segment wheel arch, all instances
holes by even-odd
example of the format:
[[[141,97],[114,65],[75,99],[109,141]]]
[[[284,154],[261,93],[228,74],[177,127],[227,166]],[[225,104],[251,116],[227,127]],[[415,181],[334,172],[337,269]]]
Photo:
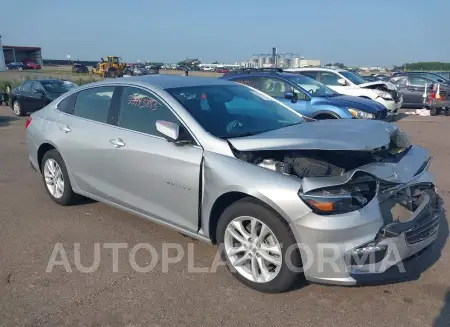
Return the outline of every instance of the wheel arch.
[[[45,154],[46,153],[51,150],[54,149],[57,151],[63,160],[73,189],[79,189],[77,185],[74,180],[74,178],[68,164],[64,155],[63,154],[56,145],[51,142],[47,140],[44,140],[39,146],[37,152],[37,161],[38,165],[39,173],[42,173],[42,161]]]
[[[281,210],[278,206],[273,203],[268,199],[261,195],[252,195],[243,191],[238,190],[234,191],[231,191],[224,193],[217,198],[211,207],[211,209],[207,215],[207,229],[209,238],[213,244],[216,244],[217,240],[216,230],[220,217],[226,208],[239,201],[246,198],[260,204],[268,209],[273,211],[282,218],[288,223],[290,222],[290,219],[286,213]]]
[[[318,110],[320,111],[316,111],[313,116],[314,119],[321,119],[317,117],[323,116],[327,116],[327,115],[332,117],[336,119],[341,119],[341,117],[336,113],[332,111],[328,110]]]

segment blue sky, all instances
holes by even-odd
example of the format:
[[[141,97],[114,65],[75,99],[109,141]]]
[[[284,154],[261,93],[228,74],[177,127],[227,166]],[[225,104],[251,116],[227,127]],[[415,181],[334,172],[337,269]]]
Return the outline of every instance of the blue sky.
[[[256,53],[268,53],[274,45],[281,52],[294,52],[311,59],[320,59],[323,64],[330,62],[342,62],[348,65],[388,65],[419,61],[449,61],[450,45],[447,35],[449,30],[450,0],[316,0],[223,0],[142,0],[138,1],[96,0],[57,1],[53,0],[13,0],[2,2],[0,30],[4,44],[38,46],[42,47],[43,57],[50,59],[63,59],[69,51],[73,59],[88,60],[97,60],[107,55],[119,55],[126,61],[149,60],[154,61],[175,62],[188,58],[199,57],[205,62],[217,61],[224,62],[241,61]]]

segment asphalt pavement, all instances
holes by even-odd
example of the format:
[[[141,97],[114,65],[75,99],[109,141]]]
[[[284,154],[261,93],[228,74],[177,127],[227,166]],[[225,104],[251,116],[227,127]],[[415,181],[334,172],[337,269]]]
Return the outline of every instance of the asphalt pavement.
[[[15,118],[8,107],[0,106],[0,326],[125,326],[129,327],[172,326],[334,326],[418,326],[450,326],[450,254],[448,218],[443,216],[438,238],[432,247],[406,264],[407,272],[400,281],[372,286],[356,287],[325,286],[300,282],[294,291],[275,295],[262,294],[242,286],[221,266],[214,272],[188,273],[188,266],[208,268],[215,262],[216,248],[191,239],[167,228],[97,202],[87,201],[75,206],[61,207],[51,201],[38,174],[30,168],[25,139],[25,117]],[[402,117],[397,123],[409,134],[414,143],[427,147],[433,155],[432,171],[446,210],[450,208],[450,149],[447,134],[450,130],[450,117],[411,117]],[[159,260],[150,272],[136,272],[130,263],[131,248],[138,243],[150,244],[161,257],[165,252],[164,244],[180,244],[184,251],[192,254],[165,268]],[[67,272],[63,265],[53,266],[52,272],[46,272],[56,244],[61,244],[72,272]],[[154,261],[149,251],[140,250],[132,255],[141,268]],[[89,267],[95,257],[95,243],[100,247],[98,269],[90,273],[81,272],[76,266]],[[109,243],[122,243],[127,249],[119,249],[116,268],[112,250],[104,247]],[[177,251],[171,249],[168,254],[175,256]],[[55,261],[64,257],[61,251]]]

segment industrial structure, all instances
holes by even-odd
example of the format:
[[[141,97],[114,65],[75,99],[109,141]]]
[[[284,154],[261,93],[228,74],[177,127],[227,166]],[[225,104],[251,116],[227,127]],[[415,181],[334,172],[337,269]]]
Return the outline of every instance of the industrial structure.
[[[0,37],[0,71],[5,71],[6,69],[6,65],[4,55],[2,44],[1,34]]]
[[[321,66],[320,60],[316,60],[306,59],[302,56],[297,53],[288,52],[286,53],[278,53],[276,48],[272,48],[272,53],[258,53],[253,55],[248,61],[242,62],[239,64],[243,67],[262,68],[272,67],[287,68],[294,68],[316,66]]]
[[[22,62],[27,59],[32,61],[38,64],[43,65],[42,55],[41,48],[39,47],[19,46],[15,46],[1,45],[1,37],[0,40],[0,46],[1,50],[0,59],[0,68],[3,61],[3,65],[13,62]]]

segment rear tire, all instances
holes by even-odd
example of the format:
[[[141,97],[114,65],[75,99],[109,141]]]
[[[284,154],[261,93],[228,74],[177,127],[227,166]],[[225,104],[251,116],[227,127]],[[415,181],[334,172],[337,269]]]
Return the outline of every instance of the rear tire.
[[[217,241],[222,258],[231,274],[241,283],[260,292],[271,293],[278,293],[288,291],[301,276],[298,270],[302,265],[300,253],[296,245],[296,240],[287,222],[269,207],[252,198],[243,198],[225,209],[220,218],[216,229]],[[242,229],[235,228],[236,224],[240,226],[247,226]],[[242,239],[242,243],[238,238],[234,237],[235,233]],[[236,249],[241,249],[238,253],[230,252]],[[239,259],[244,264],[237,264]],[[269,261],[275,259],[276,263]],[[295,267],[296,272],[290,267]]]
[[[430,116],[436,116],[438,113],[438,108],[437,108],[433,106],[433,107],[430,108]]]
[[[41,173],[46,190],[52,200],[60,205],[65,206],[72,205],[79,200],[79,196],[73,192],[68,173],[64,161],[58,151],[53,149],[46,152],[43,157],[41,167]]]

